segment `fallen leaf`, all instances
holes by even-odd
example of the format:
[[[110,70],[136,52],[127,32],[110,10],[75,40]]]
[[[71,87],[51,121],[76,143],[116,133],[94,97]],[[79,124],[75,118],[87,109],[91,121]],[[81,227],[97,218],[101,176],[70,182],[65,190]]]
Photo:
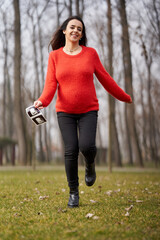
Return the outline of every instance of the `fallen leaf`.
[[[94,214],[90,213],[89,213],[84,217],[89,218],[90,218],[94,216]]]
[[[24,201],[30,202],[28,201],[33,201],[33,200],[28,198],[24,198],[23,202]]]
[[[38,212],[38,215],[43,215],[43,213],[42,212]]]
[[[129,212],[126,212],[125,216],[129,216]]]
[[[136,200],[137,203],[142,203],[144,201],[142,200]]]
[[[108,196],[112,196],[111,195],[113,191],[111,190],[108,191],[104,193],[107,194]]]
[[[94,221],[95,220],[99,219],[99,217],[97,216],[93,216]]]
[[[17,217],[21,217],[22,215],[18,213],[15,213],[14,216]]]
[[[39,199],[40,200],[48,199],[50,197],[48,196],[40,196]]]
[[[60,208],[59,207],[58,212],[62,212],[63,213],[67,212],[67,209],[64,209]]]
[[[133,207],[133,206],[132,204],[129,208],[125,208],[125,209],[127,212],[130,211]]]
[[[96,203],[98,201],[92,200],[89,201],[92,203]]]

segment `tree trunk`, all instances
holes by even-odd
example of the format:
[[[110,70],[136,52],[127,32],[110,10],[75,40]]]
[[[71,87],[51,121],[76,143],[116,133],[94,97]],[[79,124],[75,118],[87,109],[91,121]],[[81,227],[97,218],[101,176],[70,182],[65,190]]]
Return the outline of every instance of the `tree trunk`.
[[[57,29],[60,25],[59,12],[59,0],[56,0],[56,9],[57,15],[56,13],[57,21]]]
[[[137,68],[138,76],[140,80],[141,87],[140,92],[141,90],[140,96],[141,100],[142,112],[142,122],[143,120],[142,125],[142,143],[144,155],[144,161],[148,162],[149,158],[147,143],[147,138],[146,123],[147,117],[144,103],[143,90],[144,88],[143,77],[140,72],[139,67],[137,62],[136,66],[137,64]]]
[[[158,156],[157,145],[156,138],[155,121],[155,114],[153,106],[151,94],[152,84],[151,72],[152,60],[152,56],[149,55],[147,51],[147,49],[145,43],[142,38],[142,34],[140,37],[142,43],[143,53],[145,59],[145,63],[147,68],[147,75],[148,81],[147,86],[148,100],[148,104],[149,112],[148,110],[149,122],[149,136],[150,154],[150,159],[151,161],[155,161],[155,165],[157,168],[158,162]]]
[[[14,38],[15,42],[14,55],[14,99],[15,117],[15,121],[17,133],[18,143],[19,162],[22,164],[26,164],[27,160],[27,146],[25,136],[25,129],[23,121],[23,113],[21,107],[21,101],[22,103],[21,94],[21,32],[20,28],[21,24],[20,21],[20,17],[19,0],[14,0],[14,12],[15,16],[14,27]]]
[[[79,0],[76,0],[76,15],[80,16],[79,4]]]
[[[15,166],[15,144],[13,144],[12,147],[11,160],[12,166]]]
[[[121,165],[121,157],[119,144],[117,131],[115,119],[115,100],[110,94],[109,97],[109,133],[108,150],[107,159],[109,170],[110,173],[112,170],[112,164],[113,158],[120,167]],[[108,71],[112,77],[113,75],[113,46],[112,27],[112,16],[111,1],[109,0],[107,0],[108,10],[107,14],[108,22],[108,60],[109,58],[108,67]]]
[[[42,33],[40,23],[40,18],[37,12],[38,26],[38,34],[40,49],[40,57],[41,73],[41,82],[43,87],[44,83],[44,80],[45,76],[44,71],[43,56],[43,50],[42,52],[43,48],[42,37]],[[51,158],[51,149],[49,147],[49,140],[48,142],[50,131],[47,131],[47,126],[45,123],[43,127],[44,133],[44,139],[46,152],[46,156],[45,157],[48,163],[50,162]],[[46,111],[45,112],[46,114]],[[43,152],[43,149],[42,150]]]
[[[37,55],[36,38],[36,34],[35,29],[36,27],[33,21],[33,16],[30,16],[31,18],[33,29],[33,39],[32,39],[34,54],[34,65],[36,77],[37,87],[38,85],[37,90],[38,90],[36,95],[36,99],[39,95],[40,96],[41,89],[40,88],[40,82],[39,75],[38,66]],[[38,135],[39,147],[40,151],[39,156],[39,158],[41,162],[45,162],[45,157],[43,149],[42,136],[42,126],[39,126],[38,129],[39,137]]]
[[[69,0],[69,16],[72,16],[72,0]]]
[[[130,43],[129,38],[128,25],[126,13],[126,4],[125,0],[119,0],[119,10],[121,19],[122,31],[122,45],[123,61],[125,80],[125,89],[127,93],[131,95],[132,99],[133,99],[132,75],[132,65],[131,60]],[[130,105],[128,104],[125,105],[125,116],[126,122],[127,138],[129,154],[129,162],[131,163],[133,162],[133,158],[134,156],[135,161],[139,166],[143,166],[143,162],[140,148],[138,136],[136,128],[135,119],[135,114],[134,103]],[[131,142],[132,140],[132,144],[131,146]]]

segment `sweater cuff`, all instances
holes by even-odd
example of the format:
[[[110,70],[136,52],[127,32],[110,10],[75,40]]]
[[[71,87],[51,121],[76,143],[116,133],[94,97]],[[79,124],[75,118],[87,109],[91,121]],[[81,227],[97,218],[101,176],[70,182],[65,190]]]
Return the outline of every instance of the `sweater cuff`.
[[[41,97],[37,99],[39,100],[37,101],[41,101],[42,102],[42,106],[45,107],[46,107],[50,104],[46,103],[48,102],[46,101],[42,98]]]

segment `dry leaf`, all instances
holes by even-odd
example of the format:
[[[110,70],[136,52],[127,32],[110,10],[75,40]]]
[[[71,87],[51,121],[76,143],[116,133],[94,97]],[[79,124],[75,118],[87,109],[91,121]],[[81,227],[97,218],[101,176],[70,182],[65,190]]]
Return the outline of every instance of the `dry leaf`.
[[[93,219],[96,220],[100,218],[98,216],[94,216]]]
[[[89,218],[93,217],[94,214],[90,213],[89,213],[84,217]]]
[[[21,217],[22,215],[18,213],[15,213],[14,216],[17,217]]]
[[[28,198],[24,198],[23,202],[24,201],[25,202],[29,202],[34,200]]]
[[[137,203],[142,203],[144,201],[142,200],[136,200]]]
[[[43,215],[43,213],[42,212],[38,212],[38,215]]]
[[[127,212],[130,211],[133,207],[133,206],[132,204],[129,208],[125,208],[125,209]]]
[[[129,216],[129,212],[126,212],[125,216]]]
[[[39,199],[40,200],[48,199],[50,197],[48,196],[40,196]]]
[[[92,203],[96,203],[98,201],[92,200],[89,201]]]
[[[111,195],[113,191],[111,190],[108,191],[104,194],[107,194],[108,196],[112,196]]]
[[[67,209],[64,209],[60,208],[59,207],[58,212],[62,212],[63,213],[67,212]]]

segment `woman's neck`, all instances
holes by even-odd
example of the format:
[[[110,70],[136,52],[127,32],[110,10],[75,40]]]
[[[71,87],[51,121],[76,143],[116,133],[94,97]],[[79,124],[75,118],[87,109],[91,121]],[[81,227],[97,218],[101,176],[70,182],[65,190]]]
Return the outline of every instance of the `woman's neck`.
[[[74,42],[76,43],[66,41],[66,43],[64,47],[65,49],[71,52],[77,50],[79,47],[79,42]]]

